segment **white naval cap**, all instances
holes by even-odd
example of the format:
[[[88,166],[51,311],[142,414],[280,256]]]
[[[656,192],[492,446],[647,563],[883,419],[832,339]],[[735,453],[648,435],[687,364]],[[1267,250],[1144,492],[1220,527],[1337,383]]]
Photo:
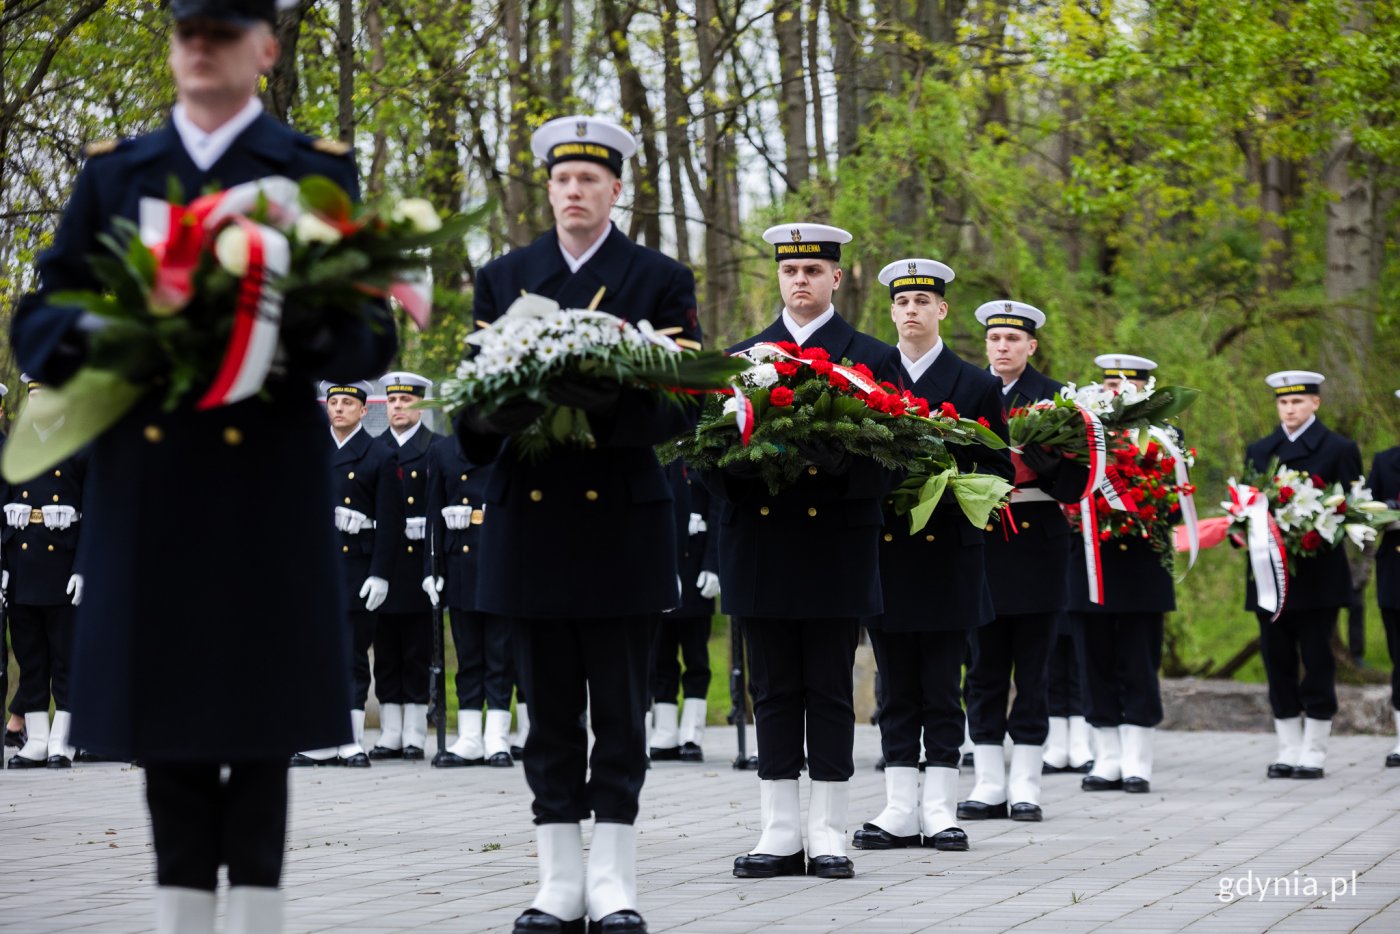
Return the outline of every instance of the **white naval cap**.
[[[909,291],[930,291],[941,295],[945,294],[946,284],[954,279],[955,273],[950,267],[938,261],[921,258],[906,258],[886,265],[878,275],[878,280],[881,284],[889,286],[892,299],[898,293]]]
[[[0,399],[1,399],[8,395],[8,386],[3,383],[0,383]]]
[[[27,373],[20,373],[20,381],[24,386],[27,392],[44,385],[40,382]]]
[[[779,262],[795,259],[825,259],[839,262],[841,257],[841,245],[852,241],[852,235],[846,230],[829,225],[809,223],[791,223],[769,227],[762,235],[764,240],[775,247],[775,260]]]
[[[1158,366],[1156,362],[1144,357],[1128,354],[1102,354],[1094,358],[1094,365],[1103,368],[1105,377],[1145,380]]]
[[[435,383],[430,379],[407,371],[394,371],[384,375],[380,381],[386,395],[398,393],[410,394],[425,398]]]
[[[615,122],[602,118],[584,115],[570,115],[549,120],[533,133],[531,140],[532,153],[550,168],[559,162],[570,160],[585,160],[605,165],[620,177],[623,163],[635,153],[637,146],[635,138],[626,128]]]
[[[359,399],[362,403],[366,403],[373,391],[371,384],[366,380],[347,382],[337,382],[325,381],[321,382],[319,387],[322,395],[328,400],[332,395],[349,395]]]
[[[974,313],[977,320],[989,330],[1001,327],[1011,327],[1033,334],[1046,323],[1046,315],[1037,308],[1028,304],[1016,301],[1003,299],[985,303],[977,308]]]
[[[1264,380],[1273,389],[1276,396],[1296,394],[1320,394],[1320,388],[1326,377],[1322,374],[1313,371],[1295,370],[1285,370],[1269,374]]]

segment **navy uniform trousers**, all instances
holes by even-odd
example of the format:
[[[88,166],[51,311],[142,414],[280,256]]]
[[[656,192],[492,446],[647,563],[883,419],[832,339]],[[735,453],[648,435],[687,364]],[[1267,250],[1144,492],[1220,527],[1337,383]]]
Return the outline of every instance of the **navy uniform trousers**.
[[[1065,718],[1085,715],[1085,697],[1083,680],[1081,676],[1081,663],[1078,658],[1073,623],[1070,617],[1062,614],[1056,621],[1054,635],[1051,642],[1047,673],[1047,708],[1049,717]]]
[[[1380,609],[1389,653],[1392,663],[1391,685],[1392,689],[1391,703],[1394,710],[1400,710],[1400,532],[1391,531],[1382,536],[1376,555],[1377,602]],[[1376,454],[1367,484],[1376,499],[1393,503],[1400,499],[1400,447],[1394,447]]]

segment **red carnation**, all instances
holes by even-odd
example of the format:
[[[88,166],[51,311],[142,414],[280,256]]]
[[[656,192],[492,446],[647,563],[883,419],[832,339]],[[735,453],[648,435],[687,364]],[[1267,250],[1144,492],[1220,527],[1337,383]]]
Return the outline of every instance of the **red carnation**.
[[[948,401],[944,401],[940,407],[941,414],[947,417],[955,420],[959,419],[959,415],[954,405]]]
[[[808,349],[802,350],[798,355],[804,359],[815,361],[829,361],[830,357],[829,353],[821,347],[813,347]]]
[[[773,406],[784,407],[792,405],[794,400],[794,393],[789,387],[779,386],[771,389],[769,400]]]
[[[987,428],[991,428],[991,424],[985,417],[979,416],[977,420],[978,424],[982,426]]]
[[[776,347],[790,354],[797,355],[801,349],[795,342],[787,341],[782,341],[775,344]]]
[[[1320,474],[1311,474],[1311,481],[1314,486],[1320,489],[1325,486],[1325,482]]]
[[[1345,514],[1348,509],[1348,503],[1344,500],[1338,504],[1336,508],[1336,514]]]
[[[880,381],[879,384],[886,392],[893,393],[898,393],[898,387],[890,381]]]
[[[785,360],[780,360],[774,363],[775,368],[780,375],[787,376],[793,376],[797,374],[799,367],[797,363]]]
[[[838,390],[848,389],[851,385],[849,380],[838,371],[834,369],[826,374],[829,384],[834,388]]]
[[[832,372],[834,365],[830,362],[826,360],[813,360],[810,365],[817,374],[825,376]]]
[[[875,378],[874,374],[869,367],[862,363],[857,363],[851,368],[873,382]]]
[[[1323,541],[1322,537],[1317,530],[1311,530],[1303,536],[1301,543],[1302,548],[1307,551],[1315,551],[1320,547]]]
[[[1279,505],[1286,505],[1294,497],[1295,493],[1292,487],[1287,486],[1279,487],[1278,496],[1278,501]]]
[[[1144,521],[1152,521],[1156,516],[1156,510],[1155,506],[1149,504],[1147,505],[1140,505],[1138,509],[1138,516]]]
[[[930,416],[930,405],[927,400],[920,397],[914,397],[910,396],[910,407],[914,409],[916,413],[922,417],[927,418]]]

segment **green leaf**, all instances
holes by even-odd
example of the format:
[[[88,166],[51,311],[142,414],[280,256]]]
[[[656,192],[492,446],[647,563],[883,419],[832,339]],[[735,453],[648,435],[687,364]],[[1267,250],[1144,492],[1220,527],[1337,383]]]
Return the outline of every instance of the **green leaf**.
[[[973,474],[960,474],[952,479],[953,492],[956,500],[965,515],[974,526],[985,527],[992,512],[1012,490],[1012,484],[995,475],[971,473]]]
[[[348,222],[351,218],[352,206],[349,196],[342,188],[325,176],[317,175],[303,177],[299,182],[300,195],[304,206],[331,222]]]
[[[0,471],[11,484],[27,482],[83,448],[112,426],[136,404],[146,391],[109,370],[82,369],[62,387],[46,387],[30,397],[20,410],[13,430],[0,458]],[[35,424],[53,431],[41,442]],[[51,427],[61,419],[56,429]]]
[[[931,474],[920,489],[918,503],[909,510],[910,526],[910,534],[915,534],[926,526],[943,495],[950,478],[954,472],[951,467],[940,472]]]

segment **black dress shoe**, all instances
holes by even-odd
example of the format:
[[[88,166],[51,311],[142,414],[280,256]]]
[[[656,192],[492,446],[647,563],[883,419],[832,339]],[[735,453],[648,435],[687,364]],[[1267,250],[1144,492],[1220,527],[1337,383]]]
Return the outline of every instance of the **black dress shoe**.
[[[704,755],[702,747],[695,743],[689,742],[682,745],[680,752],[680,760],[687,762],[704,762]]]
[[[346,767],[355,768],[369,768],[372,764],[368,756],[365,752],[361,751],[348,757],[341,758],[341,764]]]
[[[508,752],[497,752],[491,756],[486,761],[487,766],[499,768],[510,768],[514,766],[514,762]]]
[[[679,761],[681,757],[681,749],[678,745],[674,747],[651,747],[650,752],[650,758],[654,761]]]
[[[860,849],[879,850],[886,850],[921,846],[921,838],[918,833],[911,836],[896,836],[871,823],[866,823],[853,835],[853,846]]]
[[[60,755],[54,755],[47,758],[46,767],[50,769],[68,769],[72,768],[72,761],[69,757]]]
[[[1098,791],[1123,790],[1123,782],[1121,778],[1113,780],[1107,779],[1090,774],[1085,776],[1081,783],[1081,789],[1085,791]]]
[[[1064,771],[1082,774],[1088,774],[1092,769],[1094,765],[1094,760],[1090,759],[1080,766],[1068,766]]]
[[[409,761],[420,761],[425,758],[424,751],[421,747],[411,746],[406,745],[402,751],[402,759]]]
[[[15,755],[8,762],[7,768],[12,769],[35,769],[47,767],[47,759],[32,760],[19,755]]]
[[[969,752],[964,754],[961,759],[961,765],[967,767],[972,767],[975,763],[974,753]]]
[[[1064,773],[1074,771],[1069,765],[1057,767],[1043,762],[1041,772],[1042,775]]]
[[[74,757],[74,761],[82,763],[111,762],[120,762],[124,760],[111,757],[81,749],[78,749]]]
[[[1385,762],[1385,767],[1400,767],[1400,752],[1393,752],[1387,755]]]
[[[20,730],[14,730],[6,729],[4,735],[4,747],[21,748],[27,741],[27,735],[25,729],[21,728]]]
[[[1043,812],[1039,805],[1025,802],[1010,805],[1009,818],[1014,821],[1031,822],[1039,822],[1043,820]]]
[[[811,858],[808,862],[807,869],[807,876],[830,879],[847,879],[855,877],[853,862],[848,857],[831,855],[823,855]]]
[[[1324,772],[1323,768],[1317,767],[1310,767],[1298,766],[1293,768],[1292,778],[1297,779],[1320,779],[1324,777]]]
[[[510,746],[510,756],[516,761],[522,761],[524,757],[524,751],[522,746]]]
[[[334,756],[327,759],[316,759],[301,753],[296,753],[291,758],[289,762],[289,767],[309,767],[332,766],[340,766],[345,763],[338,756]]]
[[[1267,777],[1271,779],[1285,779],[1293,777],[1294,767],[1283,763],[1273,763],[1268,766],[1267,773]]]
[[[882,755],[877,761],[875,765],[875,770],[882,772],[886,770],[886,758]]]
[[[734,860],[733,876],[741,878],[772,878],[780,876],[801,876],[806,874],[805,853],[801,850],[788,856],[778,856],[766,854],[743,854]]]
[[[586,918],[565,921],[536,909],[531,908],[527,910],[514,921],[513,934],[586,934],[587,926]]]
[[[962,852],[969,850],[969,841],[965,832],[959,828],[953,827],[923,838],[923,847],[944,851]]]
[[[1150,792],[1150,781],[1146,779],[1138,777],[1128,777],[1123,779],[1123,791],[1130,793],[1134,793],[1141,794]]]
[[[1009,815],[1006,802],[998,804],[988,804],[971,800],[958,803],[956,816],[960,820],[1004,819]]]
[[[455,768],[477,766],[484,765],[484,758],[469,759],[445,750],[436,755],[432,763],[433,767],[450,768]]]
[[[750,755],[747,760],[747,769],[756,772],[759,768],[759,757],[756,755]]]
[[[589,934],[636,934],[647,934],[647,927],[645,922],[638,912],[631,910],[623,910],[609,914],[598,920],[589,920],[587,930]]]
[[[393,749],[377,745],[369,750],[368,757],[372,760],[378,760],[399,759],[404,758],[404,749]]]

